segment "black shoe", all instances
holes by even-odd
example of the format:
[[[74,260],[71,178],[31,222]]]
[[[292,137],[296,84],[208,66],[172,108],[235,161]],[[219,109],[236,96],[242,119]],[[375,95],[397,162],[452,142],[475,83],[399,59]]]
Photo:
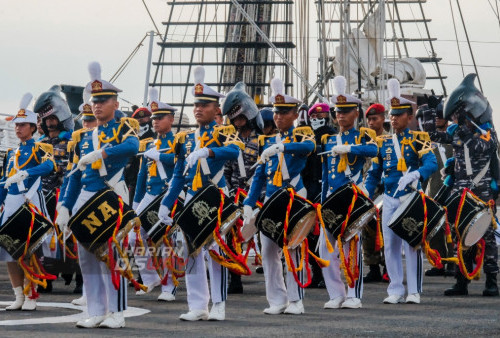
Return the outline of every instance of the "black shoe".
[[[499,290],[497,284],[497,274],[495,273],[487,273],[486,275],[486,279],[485,288],[483,291],[483,296],[488,296],[490,297],[499,296]]]
[[[73,294],[82,294],[82,285],[76,285],[74,291],[73,289]]]
[[[53,280],[47,280],[47,287],[45,288],[38,288],[37,292],[38,291],[40,293],[51,293],[53,288],[52,281]]]
[[[64,280],[65,281],[65,285],[70,285],[73,278],[73,274],[61,274],[61,276]]]
[[[370,269],[367,275],[363,277],[363,282],[366,283],[381,282],[382,280],[382,276],[380,272],[380,269],[378,264],[372,264],[374,265],[370,265]]]
[[[468,295],[468,289],[467,284],[461,283],[458,280],[456,284],[455,284],[450,288],[445,290],[444,293],[445,296],[451,296]]]
[[[263,268],[264,267],[260,266],[256,268],[256,273],[261,274],[263,274],[264,273]]]
[[[228,287],[227,293],[230,294],[242,294],[243,292],[243,286],[240,284],[238,285],[234,283],[230,283],[230,285]]]
[[[425,271],[425,276],[433,277],[438,276],[444,276],[445,274],[445,269],[443,268],[439,269],[439,268],[434,267]],[[454,276],[454,273],[453,274]]]
[[[309,288],[324,288],[326,287],[324,281],[322,279],[318,280],[315,280],[313,279],[308,287]]]

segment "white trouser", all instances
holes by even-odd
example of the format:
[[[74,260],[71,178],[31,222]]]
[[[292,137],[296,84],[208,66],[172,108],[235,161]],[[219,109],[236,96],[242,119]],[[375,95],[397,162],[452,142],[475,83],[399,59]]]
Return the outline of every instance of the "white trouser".
[[[198,255],[189,258],[185,277],[186,281],[187,297],[189,310],[208,310],[208,304],[211,296],[213,304],[225,301],[227,297],[227,269],[214,261],[203,248]],[[210,291],[209,293],[205,261],[205,256],[207,256],[208,270],[210,277]],[[216,251],[222,254],[222,250],[214,243],[211,248]],[[186,197],[185,204],[187,204],[192,197],[189,193]]]
[[[16,195],[8,194],[5,199],[4,204],[4,211],[1,217],[1,224],[5,223],[9,217],[13,214],[24,204],[25,200],[24,194],[18,194]],[[45,203],[43,195],[41,191],[38,191],[32,195],[31,201],[42,213],[46,215]],[[0,247],[0,261],[14,262],[14,260],[4,248]],[[48,238],[50,244],[50,235]]]
[[[322,268],[322,271],[325,283],[330,299],[334,299],[338,297],[346,297],[346,292],[344,284],[341,277],[340,258],[337,242],[329,231],[326,231],[328,238],[334,249],[332,253],[329,252],[326,246],[325,232],[321,228],[319,253],[321,258],[330,261],[329,266]],[[358,278],[355,283],[353,288],[349,287],[348,286],[347,297],[352,298],[362,298],[363,290],[363,266],[361,238],[358,233],[359,240],[356,247],[357,255],[357,263],[359,267],[359,271]],[[343,248],[344,254],[347,260],[349,253],[349,243],[343,243]]]
[[[135,231],[131,230],[129,234],[129,243],[134,253],[134,257],[139,269],[140,276],[144,285],[152,285],[160,282],[160,278],[154,267],[152,260],[151,253],[149,250],[146,231],[141,227],[140,229],[142,242],[144,249],[144,255],[139,255],[139,251],[136,252],[136,239],[137,235]],[[157,196],[146,193],[135,211],[138,216]],[[171,273],[168,273],[167,281],[166,285],[162,285],[162,292],[169,292],[175,295],[176,289],[173,282]],[[157,250],[162,250],[163,246],[162,244]]]
[[[120,312],[126,310],[127,306],[127,285],[124,278],[120,276],[120,285],[118,291],[114,288],[109,270],[105,263],[97,259],[95,255],[84,248],[83,245],[78,245],[79,262],[85,287],[85,292],[87,299],[87,307],[89,316],[101,316],[105,315],[109,312]],[[94,196],[96,192],[91,192],[82,190],[73,209],[73,214],[76,214],[83,205]],[[116,252],[112,254],[117,258]]]
[[[383,199],[382,225],[384,242],[384,253],[387,271],[390,279],[390,283],[387,290],[389,295],[405,296],[405,289],[403,281],[402,248],[404,248],[406,263],[406,276],[407,280],[408,294],[421,293],[422,289],[423,258],[421,250],[415,250],[409,244],[394,233],[388,226],[393,214],[401,204],[401,200],[384,194]]]
[[[286,276],[286,287],[285,285],[283,275],[282,261],[281,260],[283,251],[281,247],[263,233],[261,233],[262,257],[262,263],[265,277],[266,297],[270,306],[279,306],[291,302],[300,300],[304,298],[304,289],[299,286],[294,277],[292,272],[288,271],[288,267],[286,267],[287,271]],[[295,249],[288,249],[295,267],[299,267],[300,253],[300,246]],[[304,283],[304,273],[305,267],[297,273],[298,278],[301,283]],[[305,187],[296,193],[303,197],[307,197],[307,193]],[[268,201],[267,196],[264,203]]]

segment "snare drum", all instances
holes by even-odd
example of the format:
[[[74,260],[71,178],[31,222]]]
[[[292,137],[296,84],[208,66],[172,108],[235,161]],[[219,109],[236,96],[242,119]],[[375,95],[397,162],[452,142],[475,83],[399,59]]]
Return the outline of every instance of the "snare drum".
[[[271,239],[279,246],[283,248],[284,228],[284,223],[290,198],[290,190],[286,189],[280,189],[273,194],[264,204],[257,216],[256,221],[257,228],[265,235]],[[295,196],[292,203],[289,219],[287,235],[288,243],[288,247],[293,249],[300,245],[315,226],[316,216],[316,211],[310,202],[304,200],[298,197],[294,190],[291,191]]]
[[[415,249],[419,248],[422,243],[425,217],[424,212],[424,207],[421,194],[417,191],[413,191],[403,202],[394,213],[388,225],[398,236],[410,244]],[[426,241],[430,241],[439,231],[446,222],[446,213],[443,207],[431,198],[425,195],[425,199],[427,210],[427,228]]]
[[[487,204],[482,201],[468,189],[463,189],[450,196],[446,202],[448,213],[448,220],[450,225],[458,223],[458,229],[463,247],[465,250],[478,242],[484,235],[492,222],[492,216],[491,211]],[[459,210],[460,202],[464,194],[465,194],[459,219],[457,221],[457,214]],[[456,241],[456,236],[455,232],[451,232],[455,235],[455,239]]]
[[[326,229],[332,233],[336,240],[341,233],[341,230],[350,206],[354,197],[354,187],[352,183],[348,183],[341,187],[328,197],[322,205],[322,217],[325,223]],[[343,235],[342,239],[346,242],[353,238],[373,217],[376,213],[375,205],[370,199],[358,190],[357,197]]]
[[[200,252],[204,245],[212,242],[213,238],[213,232],[216,228],[218,216],[218,211],[221,201],[221,192],[215,185],[211,184],[203,188],[184,206],[182,210],[175,213],[174,220],[174,226],[171,231],[175,231],[177,227],[180,227],[185,237],[189,255],[194,256]],[[220,231],[221,235],[227,234],[236,221],[242,215],[241,211],[233,202],[230,197],[225,196],[224,201],[221,220]]]
[[[24,251],[28,237],[32,216],[28,203],[24,203],[17,211],[8,218],[4,224],[0,226],[0,244],[10,255],[13,259],[18,260],[22,255]],[[44,216],[38,213],[34,209],[35,217],[34,222],[26,258],[30,257],[43,242],[46,238],[52,234],[53,226],[51,222]]]
[[[48,215],[48,216],[51,220],[55,221],[56,208],[57,204],[57,200],[59,193],[59,189],[55,189],[47,192],[44,196],[46,208]]]
[[[97,193],[80,208],[76,214],[71,217],[68,225],[78,242],[90,252],[94,253],[99,259],[105,261],[108,254],[108,241],[113,235],[117,223],[119,211],[119,198],[117,194],[109,189],[103,189]],[[115,238],[119,241],[125,238],[132,228],[140,225],[140,221],[133,210],[126,203],[122,203],[123,207],[122,221]]]
[[[446,201],[450,198],[452,191],[452,187],[445,184],[443,184],[438,191],[434,197],[434,200],[440,204],[441,205],[446,205]],[[449,214],[448,217],[449,219]]]

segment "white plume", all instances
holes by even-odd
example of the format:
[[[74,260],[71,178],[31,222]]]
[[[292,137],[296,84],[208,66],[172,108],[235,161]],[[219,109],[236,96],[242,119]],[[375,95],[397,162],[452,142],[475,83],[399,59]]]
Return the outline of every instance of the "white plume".
[[[346,85],[346,80],[344,76],[338,75],[333,79],[334,91],[335,91],[337,95],[345,95]]]
[[[91,93],[89,91],[85,90],[84,90],[82,95],[83,99],[83,104],[89,104],[91,96]]]
[[[158,89],[154,87],[150,87],[149,92],[149,101],[150,103],[153,102],[159,103],[159,94]]]
[[[284,95],[284,85],[281,79],[277,78],[273,78],[271,81],[271,86],[272,92],[274,96],[279,95]]]
[[[89,63],[88,68],[89,73],[90,75],[91,81],[97,80],[101,80],[101,67],[99,63],[94,61],[94,62]]]
[[[205,74],[205,70],[203,66],[199,66],[194,69],[194,84],[200,84],[204,83]]]
[[[28,92],[29,93],[24,94],[21,100],[19,108],[21,109],[25,109],[25,111],[32,100],[33,96],[32,94]]]
[[[400,97],[400,84],[398,80],[394,78],[392,78],[387,81],[387,87],[389,94],[389,98]]]

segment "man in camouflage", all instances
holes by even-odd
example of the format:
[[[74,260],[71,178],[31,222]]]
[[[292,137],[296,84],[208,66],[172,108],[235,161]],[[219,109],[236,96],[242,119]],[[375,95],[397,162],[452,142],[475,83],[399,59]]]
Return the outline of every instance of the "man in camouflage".
[[[469,74],[450,96],[444,107],[444,117],[453,120],[454,124],[449,127],[446,132],[431,131],[430,136],[433,141],[452,145],[455,160],[453,174],[453,193],[460,191],[464,188],[468,188],[485,202],[495,198],[494,193],[499,190],[492,176],[492,165],[497,151],[498,141],[496,132],[492,124],[491,107],[486,99],[474,85],[475,74]],[[486,275],[486,284],[482,296],[499,296],[497,283],[498,263],[497,265],[498,253],[492,224],[483,236],[485,243],[485,252],[483,269]],[[443,293],[448,296],[461,295],[467,295],[469,280],[462,274],[457,265],[455,275],[457,282],[450,288]],[[476,250],[470,249],[464,256],[465,263],[467,270],[471,271]],[[472,183],[473,179],[488,165],[486,172],[476,185]]]

